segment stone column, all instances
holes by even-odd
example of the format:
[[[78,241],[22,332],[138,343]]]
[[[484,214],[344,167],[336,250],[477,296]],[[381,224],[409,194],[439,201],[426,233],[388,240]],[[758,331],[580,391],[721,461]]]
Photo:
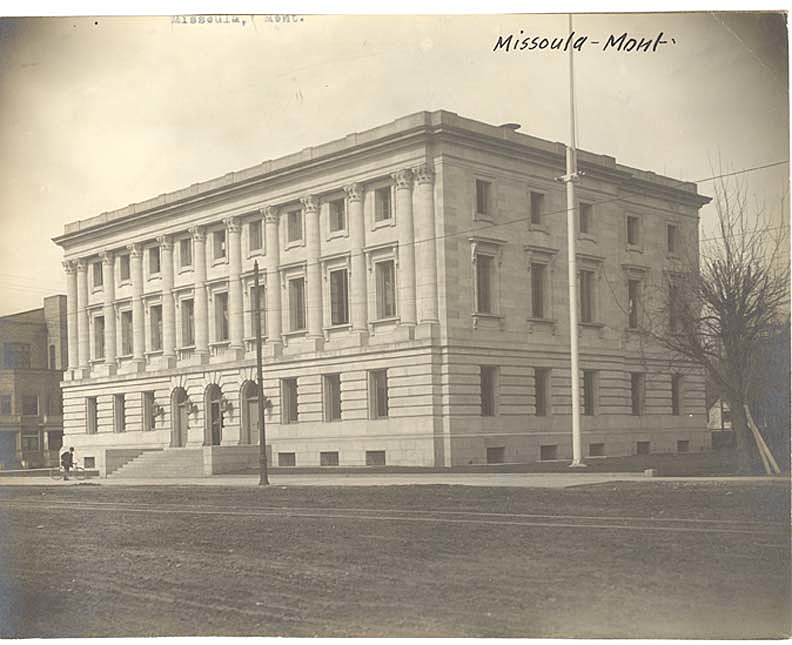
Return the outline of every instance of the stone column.
[[[90,340],[88,306],[88,263],[83,260],[78,260],[77,265],[77,271],[78,275],[77,284],[77,309],[78,331],[78,364],[83,376],[88,376],[90,367]]]
[[[133,361],[138,371],[142,371],[145,367],[145,329],[143,293],[143,276],[142,263],[143,249],[139,243],[128,245],[130,258],[132,297],[133,350]]]
[[[79,367],[78,346],[77,284],[76,263],[70,259],[62,262],[66,275],[67,315],[67,336],[68,368],[72,373]]]
[[[303,208],[306,238],[306,282],[307,300],[306,304],[308,331],[308,338],[323,339],[322,318],[322,286],[320,260],[320,229],[318,201],[314,196],[307,196],[301,200]]]
[[[267,344],[273,346],[273,354],[279,354],[282,347],[282,311],[281,288],[279,276],[280,253],[279,244],[278,212],[276,208],[269,206],[264,210],[265,224],[265,232],[266,254],[264,261],[264,265],[266,273],[266,304]]]
[[[434,202],[434,170],[430,164],[424,164],[413,170],[416,181],[415,210],[414,217],[415,233],[416,297],[419,323],[438,323],[436,246],[435,233]]]
[[[171,236],[161,236],[156,239],[160,245],[160,254],[162,285],[161,293],[162,313],[162,355],[163,367],[175,367],[176,362],[175,339],[175,306],[173,294],[174,280],[173,245]]]
[[[115,309],[114,303],[115,293],[115,256],[111,251],[107,251],[102,254],[103,288],[104,304],[103,308],[104,324],[105,365],[108,375],[114,374],[116,367],[116,342]]]
[[[365,226],[363,208],[363,187],[359,184],[355,183],[345,187],[348,207],[348,221],[350,241],[350,308],[352,331],[367,334],[368,330],[368,318],[367,303],[366,274],[364,250],[365,246]]]
[[[237,358],[241,359],[244,355],[244,320],[242,284],[241,280],[242,262],[241,235],[239,217],[230,217],[225,220],[229,266],[229,296],[228,300],[229,314],[230,349],[237,354]]]
[[[415,277],[415,258],[412,204],[412,171],[407,168],[392,175],[395,186],[395,207],[396,223],[398,231],[399,254],[398,261],[398,313],[402,325],[414,326],[416,322]]]
[[[206,283],[205,233],[203,227],[195,227],[190,230],[193,242],[193,259],[195,276],[194,285],[194,313],[195,335],[195,351],[202,363],[208,362],[209,353],[208,340],[208,307]]]

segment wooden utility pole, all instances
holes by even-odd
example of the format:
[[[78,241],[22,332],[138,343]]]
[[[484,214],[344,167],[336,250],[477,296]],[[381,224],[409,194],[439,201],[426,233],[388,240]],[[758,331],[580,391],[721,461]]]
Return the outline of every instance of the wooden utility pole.
[[[254,287],[253,302],[256,349],[257,391],[258,407],[259,445],[260,449],[259,454],[260,476],[259,485],[269,485],[267,465],[265,431],[265,411],[263,381],[262,356],[261,314],[260,305],[259,282],[259,271],[258,262],[254,261]]]

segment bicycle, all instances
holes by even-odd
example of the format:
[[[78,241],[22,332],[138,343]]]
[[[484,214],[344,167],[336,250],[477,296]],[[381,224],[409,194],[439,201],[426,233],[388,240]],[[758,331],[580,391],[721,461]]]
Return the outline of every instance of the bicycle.
[[[87,478],[88,474],[84,467],[83,467],[75,463],[70,470],[70,477],[73,477],[78,480],[83,480]],[[50,476],[53,480],[63,480],[65,475],[65,470],[61,465],[56,468],[51,469]]]

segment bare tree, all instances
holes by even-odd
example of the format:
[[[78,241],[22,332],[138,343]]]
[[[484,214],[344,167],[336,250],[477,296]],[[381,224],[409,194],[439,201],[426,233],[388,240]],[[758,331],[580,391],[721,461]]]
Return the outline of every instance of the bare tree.
[[[730,407],[740,471],[750,471],[757,462],[757,452],[743,410],[762,383],[763,365],[757,359],[771,340],[776,337],[789,300],[789,262],[778,262],[783,257],[785,234],[784,227],[773,226],[765,208],[750,206],[745,183],[733,177],[716,179],[714,202],[717,215],[718,235],[706,241],[672,270],[667,271],[653,298],[651,324],[647,332],[675,356],[684,361],[691,361],[705,369]]]

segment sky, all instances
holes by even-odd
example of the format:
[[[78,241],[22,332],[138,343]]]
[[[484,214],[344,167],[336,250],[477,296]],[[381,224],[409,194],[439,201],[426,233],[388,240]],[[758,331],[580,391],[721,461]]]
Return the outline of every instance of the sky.
[[[167,17],[25,18],[0,21],[0,314],[38,307],[44,296],[65,291],[61,249],[51,241],[66,224],[359,131],[420,110],[444,109],[493,124],[519,122],[524,133],[565,143],[568,131],[568,57],[559,51],[492,52],[499,35],[567,36],[566,14],[517,15],[396,16],[306,15],[286,24],[244,15],[238,23],[180,24]],[[601,46],[585,45],[574,59],[579,148],[616,157],[618,162],[693,182],[718,173],[789,161],[788,58],[785,18],[777,14],[737,13],[585,14],[574,16],[574,32],[602,42],[611,34],[672,38],[677,42],[648,53],[602,51]],[[788,208],[789,165],[781,165],[743,174],[752,195],[780,222]],[[713,208],[702,209],[702,237],[712,236]],[[698,191],[712,196],[712,184],[703,182]]]

